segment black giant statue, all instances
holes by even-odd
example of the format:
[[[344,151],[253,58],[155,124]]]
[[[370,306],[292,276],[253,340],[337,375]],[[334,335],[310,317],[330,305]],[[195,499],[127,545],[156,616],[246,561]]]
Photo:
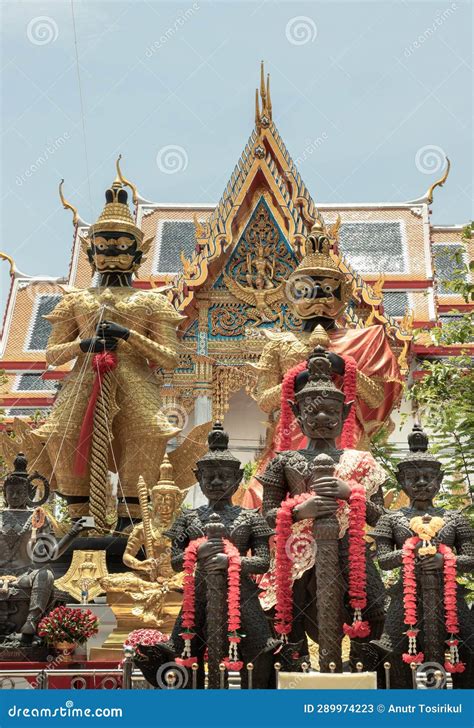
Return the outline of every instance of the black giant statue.
[[[242,688],[247,686],[247,663],[254,663],[252,688],[267,687],[273,671],[272,659],[268,659],[272,643],[269,625],[259,602],[258,588],[252,576],[267,572],[270,563],[269,539],[273,532],[263,517],[258,512],[233,505],[232,498],[240,483],[243,473],[240,462],[228,449],[228,436],[217,422],[208,437],[209,451],[197,462],[196,477],[209,504],[196,509],[185,511],[165,534],[172,540],[171,564],[176,572],[185,571],[184,581],[185,589],[183,606],[167,645],[150,648],[139,646],[140,651],[153,661],[159,652],[168,649],[184,669],[190,669],[193,663],[197,664],[197,687],[204,687],[204,664],[206,657],[208,664],[208,687],[213,688],[224,686],[220,666],[225,664],[229,671],[241,671]],[[148,679],[150,675],[145,660],[135,660]],[[194,599],[188,602],[186,588],[193,581]],[[234,600],[237,585],[238,599]]]
[[[6,476],[3,488],[6,507],[0,512],[0,635],[11,635],[19,633],[19,637],[3,638],[4,645],[19,643],[25,645],[33,645],[39,621],[52,605],[54,597],[54,576],[47,563],[61,555],[83,528],[82,519],[74,524],[69,532],[58,542],[46,513],[41,507],[49,498],[49,485],[46,479],[36,473],[29,475],[27,471],[27,462],[23,453],[19,453],[13,462],[15,470]],[[35,500],[36,483],[39,479],[44,492],[40,498]]]
[[[364,538],[365,522],[375,525],[383,510],[382,485],[386,479],[386,474],[369,453],[336,447],[336,440],[340,435],[351,405],[331,380],[331,363],[325,350],[318,345],[308,360],[309,376],[291,404],[300,429],[308,439],[307,449],[280,452],[272,459],[259,479],[263,485],[263,510],[269,524],[276,527],[276,562],[271,572],[265,576],[260,585],[266,589],[261,602],[267,610],[276,607],[275,628],[286,639],[303,645],[304,654],[308,655],[307,636],[320,644],[320,671],[330,671],[332,661],[338,671],[342,670],[341,642],[344,632],[351,637],[351,662],[356,663],[360,658],[357,647],[362,640],[381,634],[384,616],[384,590],[382,582],[366,548]],[[351,541],[350,532],[356,533]]]
[[[445,685],[446,673],[451,672],[454,687],[471,687],[474,680],[474,614],[467,607],[464,588],[455,579],[474,570],[474,556],[473,529],[465,515],[460,510],[449,510],[434,503],[442,482],[443,474],[440,461],[427,452],[428,439],[418,425],[408,437],[410,452],[398,465],[397,480],[409,499],[409,506],[384,514],[378,522],[375,531],[378,564],[382,570],[391,570],[402,567],[399,579],[390,591],[390,601],[382,638],[371,643],[370,647],[376,649],[378,667],[387,660],[390,664],[390,688],[410,688],[412,684],[411,664],[438,664],[443,677],[440,682]],[[433,680],[432,687],[440,687],[439,681]]]

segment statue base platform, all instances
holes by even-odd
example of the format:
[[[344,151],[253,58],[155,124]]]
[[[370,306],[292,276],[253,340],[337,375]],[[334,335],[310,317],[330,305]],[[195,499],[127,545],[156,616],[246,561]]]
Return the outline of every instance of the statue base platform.
[[[131,599],[127,599],[127,594],[114,592],[107,595],[107,603],[116,618],[117,624],[114,630],[106,639],[101,647],[90,647],[90,660],[121,660],[123,656],[123,645],[130,632],[139,629],[157,629],[166,634],[170,634],[172,630],[182,604],[182,593],[175,591],[170,591],[165,595],[164,604],[161,612],[155,616],[155,623],[147,623],[141,607]]]
[[[50,649],[47,644],[33,645],[21,644],[20,639],[16,639],[5,637],[0,642],[0,663],[17,662],[24,662],[28,663],[35,662],[45,662],[50,653]]]
[[[123,556],[127,542],[127,535],[108,535],[106,536],[89,536],[76,538],[69,548],[56,560],[51,562],[47,566],[52,569],[56,580],[68,571],[72,561],[74,551],[105,551],[107,571],[110,573],[116,573],[123,572]]]

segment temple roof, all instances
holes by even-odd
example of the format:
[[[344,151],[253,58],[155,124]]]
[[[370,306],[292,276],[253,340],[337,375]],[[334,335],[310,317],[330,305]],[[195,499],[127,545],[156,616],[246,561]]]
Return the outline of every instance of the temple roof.
[[[215,284],[235,250],[246,227],[262,199],[268,207],[292,254],[299,259],[304,239],[314,219],[321,215],[329,227],[340,217],[338,252],[342,255],[341,266],[354,281],[360,301],[380,301],[378,309],[393,332],[400,331],[400,321],[411,311],[411,322],[417,327],[430,328],[442,317],[453,316],[453,309],[463,310],[466,302],[443,288],[443,280],[450,277],[452,270],[452,252],[459,248],[472,260],[474,251],[472,241],[466,246],[462,236],[464,226],[431,226],[430,209],[435,188],[445,183],[446,173],[422,196],[408,202],[372,203],[315,203],[274,123],[269,78],[265,78],[262,65],[255,106],[255,125],[218,204],[161,204],[148,201],[124,178],[133,191],[136,222],[147,238],[153,236],[152,247],[134,282],[135,287],[147,288],[171,282],[173,287],[170,297],[178,309],[189,317],[183,326],[189,326],[197,315],[196,295]],[[40,278],[17,271],[11,258],[11,285],[0,342],[1,367],[9,373],[1,393],[0,402],[9,416],[49,406],[54,398],[56,383],[69,369],[68,365],[47,372],[44,351],[51,326],[43,317],[58,301],[64,286],[86,287],[93,283],[90,266],[81,249],[81,237],[87,237],[89,226],[62,196],[64,206],[73,212],[74,235],[69,273],[64,279]],[[429,351],[428,333],[425,344]]]

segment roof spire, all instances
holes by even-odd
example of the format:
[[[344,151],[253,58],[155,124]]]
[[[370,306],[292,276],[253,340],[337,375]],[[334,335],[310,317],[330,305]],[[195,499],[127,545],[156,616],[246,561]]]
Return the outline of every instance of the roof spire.
[[[255,120],[257,131],[260,132],[262,127],[269,127],[272,120],[272,108],[270,96],[270,75],[267,74],[266,84],[265,79],[264,61],[262,59],[260,70],[260,89],[256,89]],[[259,96],[260,94],[261,105],[261,109],[260,111]]]
[[[260,111],[259,104],[259,92],[257,88],[255,91],[255,125],[258,131],[260,131],[261,123]]]

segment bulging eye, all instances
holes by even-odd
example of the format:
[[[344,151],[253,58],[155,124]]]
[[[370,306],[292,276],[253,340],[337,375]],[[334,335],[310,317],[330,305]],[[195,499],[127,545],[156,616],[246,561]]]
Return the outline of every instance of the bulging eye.
[[[106,247],[105,243],[99,243],[95,245],[96,249],[100,251],[104,251],[106,248]]]
[[[332,286],[328,284],[326,284],[323,288],[324,292],[328,293],[332,293]]]
[[[123,243],[119,243],[117,246],[119,250],[126,251],[128,248],[129,247],[128,244]]]

